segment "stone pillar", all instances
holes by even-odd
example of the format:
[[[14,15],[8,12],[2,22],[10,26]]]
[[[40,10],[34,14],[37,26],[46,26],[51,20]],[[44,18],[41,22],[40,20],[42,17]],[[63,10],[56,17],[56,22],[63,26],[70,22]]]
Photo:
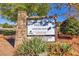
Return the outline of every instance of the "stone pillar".
[[[18,45],[22,44],[22,41],[26,39],[27,39],[27,30],[26,32],[27,28],[26,26],[27,18],[28,17],[26,11],[18,11],[18,16],[17,23],[16,30],[15,43],[15,48],[19,46]]]

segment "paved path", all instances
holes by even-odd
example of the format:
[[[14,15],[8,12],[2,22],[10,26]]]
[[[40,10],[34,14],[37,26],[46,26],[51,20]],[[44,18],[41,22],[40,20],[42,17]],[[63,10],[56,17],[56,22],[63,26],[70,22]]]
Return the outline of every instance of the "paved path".
[[[15,50],[10,43],[6,40],[0,35],[0,56],[10,56],[14,55],[14,52]]]

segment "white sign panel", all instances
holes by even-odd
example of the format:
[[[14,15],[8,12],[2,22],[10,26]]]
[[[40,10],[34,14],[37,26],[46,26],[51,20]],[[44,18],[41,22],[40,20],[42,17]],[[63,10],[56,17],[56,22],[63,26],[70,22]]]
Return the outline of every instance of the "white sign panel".
[[[52,23],[55,21],[50,22],[52,21],[46,20],[31,20],[29,21],[28,22],[28,27],[27,25],[28,29],[28,35],[55,35],[55,24]]]

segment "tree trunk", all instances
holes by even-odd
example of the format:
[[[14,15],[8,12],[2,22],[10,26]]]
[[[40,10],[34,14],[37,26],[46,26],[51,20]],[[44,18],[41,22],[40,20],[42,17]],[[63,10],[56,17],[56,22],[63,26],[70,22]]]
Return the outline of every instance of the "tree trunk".
[[[27,28],[26,25],[27,19],[27,15],[26,11],[18,11],[18,17],[17,22],[16,31],[15,44],[15,48],[19,47],[17,46],[23,43],[21,42],[26,39],[27,39],[27,30],[26,32]]]

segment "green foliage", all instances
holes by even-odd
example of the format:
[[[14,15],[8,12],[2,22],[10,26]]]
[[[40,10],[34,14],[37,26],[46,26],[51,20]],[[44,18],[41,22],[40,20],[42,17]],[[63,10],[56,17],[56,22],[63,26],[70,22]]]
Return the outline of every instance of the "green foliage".
[[[2,27],[2,24],[0,24],[0,27]]]
[[[6,23],[1,26],[4,28],[13,28],[13,26]]]
[[[57,25],[59,28],[62,22],[57,22]]]
[[[63,22],[60,26],[60,30],[63,34],[72,35],[79,35],[79,20],[77,20],[74,18],[69,18]]]
[[[16,31],[10,30],[2,30],[1,32],[0,30],[0,34],[7,35],[15,35]]]
[[[46,51],[46,43],[39,38],[33,38],[32,40],[28,41],[24,40],[22,46],[21,44],[17,50],[16,55],[23,55],[23,56],[27,55],[30,56],[28,55],[32,56],[36,56],[40,54],[41,53]]]
[[[58,56],[62,56],[66,54],[68,54],[71,49],[71,45],[67,43],[61,43],[57,42],[55,43],[50,43],[48,46],[48,55],[51,56],[55,56],[53,55]]]
[[[16,21],[18,12],[19,11],[23,10],[21,11],[27,11],[28,16],[37,15],[42,16],[43,15],[47,15],[48,12],[50,8],[50,5],[49,4],[45,4],[39,3],[37,4],[33,3],[35,4],[31,3],[32,4],[26,3],[17,3],[19,4],[15,3],[1,3],[0,6],[0,14],[4,16],[2,17],[4,17],[12,21]]]

